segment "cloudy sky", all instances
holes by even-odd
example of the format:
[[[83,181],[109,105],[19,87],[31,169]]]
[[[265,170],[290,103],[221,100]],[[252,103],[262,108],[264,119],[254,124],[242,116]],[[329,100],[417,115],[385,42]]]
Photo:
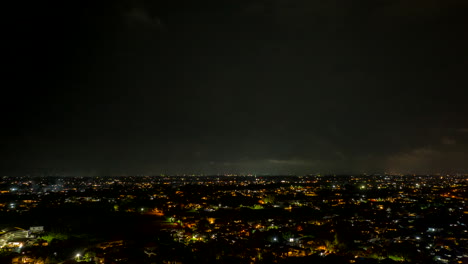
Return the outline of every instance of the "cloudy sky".
[[[86,1],[73,0],[13,6],[8,15],[6,36],[8,65],[1,107],[2,128],[0,173],[6,174],[50,173],[90,175],[216,173],[298,174],[311,173],[468,173],[468,30],[468,3],[458,0],[272,0]]]

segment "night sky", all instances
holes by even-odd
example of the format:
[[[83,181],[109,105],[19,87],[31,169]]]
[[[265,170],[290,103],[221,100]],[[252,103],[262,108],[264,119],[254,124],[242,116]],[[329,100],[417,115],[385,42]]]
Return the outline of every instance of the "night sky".
[[[468,15],[468,1],[458,0],[147,0],[136,1],[124,0],[71,0],[67,1],[41,1],[17,3],[3,10],[6,30],[3,34],[5,75],[2,82],[0,168],[1,175],[44,174],[77,175],[203,174],[246,173],[260,174],[357,173],[468,173]]]

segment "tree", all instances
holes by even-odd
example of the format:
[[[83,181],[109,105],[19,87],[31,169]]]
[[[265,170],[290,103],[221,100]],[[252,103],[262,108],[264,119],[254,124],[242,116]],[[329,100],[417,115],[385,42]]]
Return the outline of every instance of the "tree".
[[[84,260],[86,261],[90,261],[94,260],[94,259],[96,256],[96,252],[89,250],[87,251],[86,251],[83,257]]]
[[[40,237],[45,240],[50,244],[54,239],[57,240],[66,240],[70,237],[69,236],[63,233],[51,232],[50,232]]]

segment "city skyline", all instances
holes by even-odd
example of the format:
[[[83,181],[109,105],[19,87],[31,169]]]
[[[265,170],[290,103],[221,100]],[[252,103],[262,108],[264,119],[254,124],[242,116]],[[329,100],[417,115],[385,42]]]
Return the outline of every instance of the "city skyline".
[[[0,262],[5,263],[121,263],[241,263],[351,263],[396,264],[419,263],[424,264],[465,263],[468,258],[467,199],[467,176],[400,176],[396,175],[338,176],[309,175],[260,177],[249,176],[141,177],[0,177]]]

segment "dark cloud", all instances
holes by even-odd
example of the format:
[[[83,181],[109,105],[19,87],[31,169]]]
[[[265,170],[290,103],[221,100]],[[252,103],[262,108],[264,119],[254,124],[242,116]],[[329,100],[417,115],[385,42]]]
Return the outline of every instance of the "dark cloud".
[[[442,144],[447,145],[454,145],[456,144],[456,140],[453,139],[448,137],[443,137],[442,140]]]
[[[89,1],[58,3],[59,13],[48,7],[37,8],[42,12],[26,11],[26,16],[37,23],[19,23],[14,30],[17,42],[13,63],[15,86],[1,107],[5,130],[2,139],[2,168],[6,171],[55,170],[65,172],[87,171],[91,173],[216,173],[221,172],[303,173],[316,172],[339,173],[397,171],[467,171],[463,161],[468,143],[465,134],[468,112],[466,101],[466,70],[468,66],[466,4],[462,1],[303,1],[204,1],[175,2],[149,1]]]
[[[388,172],[399,173],[408,173],[431,174],[437,173],[448,174],[463,172],[464,171],[465,161],[468,156],[464,150],[449,150],[451,151],[428,148],[421,148],[419,149],[415,149],[408,152],[396,154],[389,157],[386,162],[387,170]]]

